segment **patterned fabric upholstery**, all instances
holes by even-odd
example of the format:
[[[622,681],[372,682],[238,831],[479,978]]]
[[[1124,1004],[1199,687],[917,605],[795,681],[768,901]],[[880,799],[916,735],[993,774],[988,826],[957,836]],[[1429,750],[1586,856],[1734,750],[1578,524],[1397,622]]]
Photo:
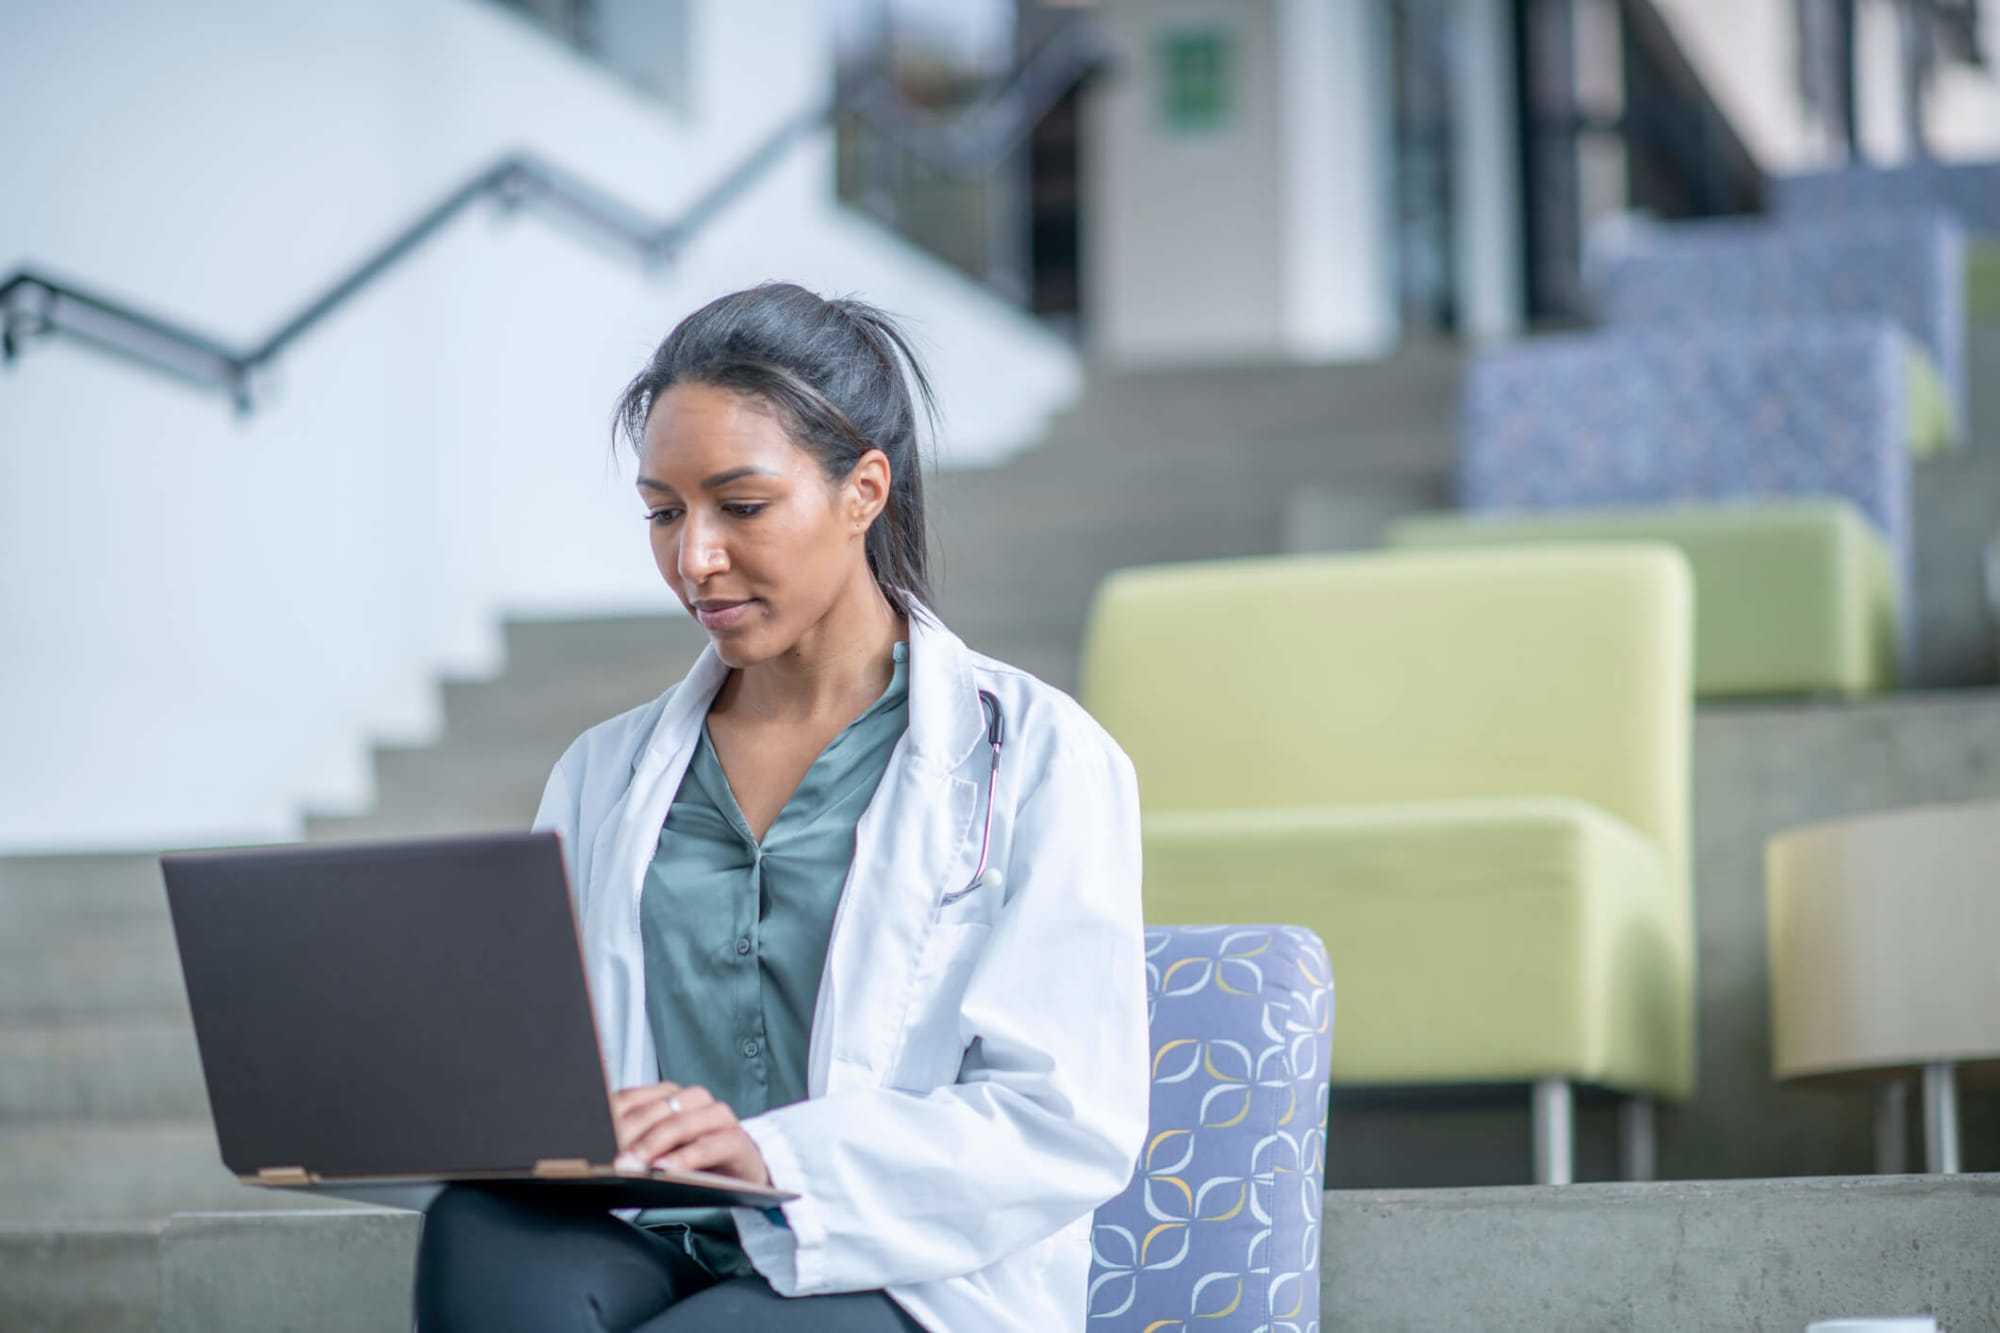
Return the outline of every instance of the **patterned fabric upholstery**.
[[[1887,167],[1853,167],[1773,178],[1769,183],[1773,205],[1782,216],[1808,219],[1926,205],[1950,211],[1968,232],[2000,237],[2000,161],[1981,162],[1920,162]]]
[[[1151,1130],[1130,1186],[1096,1213],[1087,1327],[1095,1333],[1316,1333],[1320,1310],[1319,1261],[1333,993],[1328,956],[1317,934],[1298,926],[1221,925],[1149,928],[1147,942],[1152,1047]]]
[[[1477,511],[1541,510],[1684,501],[1833,496],[1849,499],[1887,538],[1902,580],[1907,575],[1910,540],[1908,460],[1903,441],[1907,363],[1897,331],[1882,321],[1826,320],[1762,322],[1540,338],[1482,356],[1472,365],[1466,385],[1460,484],[1462,506]]]
[[[1658,227],[1607,264],[1598,301],[1607,324],[1650,325],[1729,319],[1867,316],[1893,318],[1931,355],[1948,390],[1956,421],[1965,420],[1965,237],[1952,216],[1936,210],[1904,210],[1778,226],[1758,220],[1722,219]]]

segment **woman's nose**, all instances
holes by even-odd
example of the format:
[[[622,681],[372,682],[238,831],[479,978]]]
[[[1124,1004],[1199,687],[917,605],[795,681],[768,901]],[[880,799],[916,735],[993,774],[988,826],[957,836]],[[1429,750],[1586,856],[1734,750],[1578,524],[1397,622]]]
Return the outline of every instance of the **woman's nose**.
[[[691,514],[683,521],[678,556],[678,567],[682,576],[691,581],[700,581],[726,569],[728,561],[718,534]]]

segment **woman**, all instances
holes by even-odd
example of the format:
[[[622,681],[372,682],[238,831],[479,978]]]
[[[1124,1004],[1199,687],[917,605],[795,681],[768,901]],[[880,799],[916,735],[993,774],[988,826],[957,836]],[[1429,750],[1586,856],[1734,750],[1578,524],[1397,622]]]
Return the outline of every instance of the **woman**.
[[[903,335],[870,306],[773,284],[718,299],[678,325],[623,395],[617,421],[639,455],[638,485],[660,574],[712,641],[687,676],[658,700],[586,731],[555,766],[535,824],[563,835],[624,1161],[719,1172],[798,1194],[780,1209],[608,1215],[460,1185],[428,1209],[416,1280],[419,1328],[648,1330],[1054,1330],[1083,1328],[1092,1211],[1126,1185],[1145,1131],[1148,1090],[1137,799],[1130,762],[1072,699],[1022,672],[970,651],[929,613],[914,383],[927,409],[931,391]]]

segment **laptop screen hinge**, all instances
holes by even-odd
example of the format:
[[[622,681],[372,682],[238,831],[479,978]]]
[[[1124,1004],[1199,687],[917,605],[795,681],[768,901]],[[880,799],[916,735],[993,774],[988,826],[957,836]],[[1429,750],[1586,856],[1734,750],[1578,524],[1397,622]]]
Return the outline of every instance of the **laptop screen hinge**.
[[[586,1158],[540,1158],[534,1163],[533,1174],[538,1177],[572,1178],[589,1176],[591,1172],[590,1164]]]
[[[294,1185],[311,1184],[312,1177],[303,1167],[289,1166],[288,1167],[266,1168],[259,1169],[253,1178],[256,1183],[262,1185]]]

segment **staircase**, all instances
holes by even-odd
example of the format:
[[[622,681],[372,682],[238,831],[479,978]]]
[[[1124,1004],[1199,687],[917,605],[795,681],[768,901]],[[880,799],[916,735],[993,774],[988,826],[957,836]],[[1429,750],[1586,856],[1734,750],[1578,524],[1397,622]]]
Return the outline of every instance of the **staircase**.
[[[0,858],[0,1330],[155,1329],[167,1291],[169,1327],[221,1297],[201,1277],[224,1254],[265,1271],[231,1288],[248,1301],[284,1254],[345,1263],[302,1228],[177,1222],[160,1241],[170,1213],[337,1209],[357,1254],[407,1243],[406,1220],[239,1187],[217,1160],[154,857],[125,854]],[[929,481],[940,613],[971,644],[1072,690],[1090,595],[1109,570],[1150,561],[1262,554],[1292,547],[1361,547],[1394,516],[1449,503],[1460,353],[1418,345],[1370,366],[1238,368],[1099,377],[1039,448],[998,469],[947,473]],[[2000,691],[1992,688],[1991,638],[1957,579],[1978,543],[2000,530],[2000,438],[1987,449],[1924,464],[1917,519],[1937,585],[1949,590],[1924,639],[1939,682],[1967,687],[1849,706],[1815,702],[1704,710],[1697,729],[1698,863],[1703,960],[1701,1096],[1662,1117],[1662,1171],[1680,1177],[1860,1174],[1869,1170],[1866,1106],[1776,1089],[1766,1073],[1760,849],[1768,832],[1807,819],[1896,802],[2000,796]],[[379,838],[526,826],[553,761],[584,727],[653,697],[684,673],[704,641],[662,588],[660,618],[509,623],[506,673],[492,681],[445,682],[442,743],[377,752],[378,804],[366,814],[323,813],[308,820],[312,839]],[[1526,1107],[1341,1113],[1329,1184],[1365,1188],[1514,1183],[1527,1177]],[[1963,1099],[1969,1166],[2000,1170],[2000,1105],[1969,1088]],[[1610,1127],[1583,1109],[1581,1174],[1608,1174]],[[1757,1239],[1762,1196],[1738,1192],[1718,1235]],[[1351,1228],[1358,1208],[1410,1206],[1354,1194],[1330,1217]],[[1524,1219],[1540,1195],[1509,1193]],[[1923,1199],[1919,1181],[1894,1198]]]

